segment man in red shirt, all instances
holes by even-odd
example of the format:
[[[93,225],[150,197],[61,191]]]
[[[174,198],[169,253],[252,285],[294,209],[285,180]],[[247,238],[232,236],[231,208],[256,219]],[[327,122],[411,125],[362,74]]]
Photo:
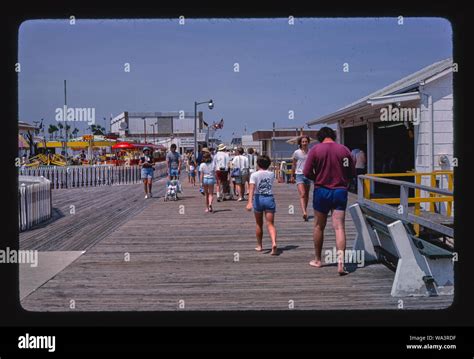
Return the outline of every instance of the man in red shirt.
[[[336,236],[336,242],[338,269],[338,274],[343,275],[348,274],[344,266],[344,255],[346,247],[345,224],[345,212],[347,204],[348,192],[351,177],[355,176],[355,168],[350,150],[347,147],[335,142],[336,134],[333,129],[326,127],[322,127],[318,132],[317,136],[320,143],[316,145],[309,151],[303,172],[305,177],[314,181],[313,206],[315,213],[315,225],[313,235],[315,250],[315,259],[310,261],[310,265],[316,267],[322,267],[321,259],[324,231],[327,221],[328,212],[332,210],[332,223]]]

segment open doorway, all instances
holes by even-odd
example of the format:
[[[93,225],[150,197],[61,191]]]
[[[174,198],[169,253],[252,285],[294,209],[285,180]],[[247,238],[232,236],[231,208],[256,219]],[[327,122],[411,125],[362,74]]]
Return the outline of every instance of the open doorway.
[[[344,145],[351,150],[358,149],[362,150],[367,154],[367,128],[365,124],[360,126],[344,128]]]
[[[344,145],[350,149],[353,158],[356,166],[357,175],[363,174],[367,174],[367,127],[365,124],[358,126],[352,127],[348,127],[343,129],[344,133]],[[354,193],[357,193],[357,180],[355,177],[351,182],[348,190]]]
[[[407,127],[405,122],[378,122],[374,124],[374,173],[403,173],[415,170],[414,151],[414,132],[412,126]],[[377,183],[375,186],[375,193],[385,196],[399,196],[399,187],[385,184]],[[413,182],[414,177],[404,177],[402,178],[392,178],[395,179]]]

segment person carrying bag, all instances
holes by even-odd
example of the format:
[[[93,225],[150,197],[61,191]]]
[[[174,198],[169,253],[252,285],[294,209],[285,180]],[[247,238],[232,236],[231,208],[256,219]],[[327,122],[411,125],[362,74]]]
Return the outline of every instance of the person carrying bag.
[[[247,157],[243,156],[244,151],[241,147],[237,149],[238,155],[234,158],[233,163],[233,167],[231,173],[231,177],[233,177],[236,185],[238,188],[238,194],[239,196],[238,201],[243,201],[245,193],[245,176],[249,177],[248,176],[249,172],[249,165]]]

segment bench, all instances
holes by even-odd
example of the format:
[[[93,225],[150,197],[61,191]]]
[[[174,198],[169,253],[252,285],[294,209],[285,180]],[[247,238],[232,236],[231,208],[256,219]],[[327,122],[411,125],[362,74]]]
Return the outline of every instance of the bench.
[[[433,296],[454,294],[453,252],[450,250],[416,236],[410,223],[404,222],[385,213],[376,212],[363,205],[357,203],[349,207],[350,212],[357,230],[357,234],[354,246],[354,250],[364,250],[366,262],[384,262],[392,265],[396,269],[395,276],[391,291],[391,295],[395,297],[412,296]]]

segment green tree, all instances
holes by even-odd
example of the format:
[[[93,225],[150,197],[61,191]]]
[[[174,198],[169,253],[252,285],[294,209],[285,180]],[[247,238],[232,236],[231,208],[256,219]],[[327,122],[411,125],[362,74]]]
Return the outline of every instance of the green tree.
[[[91,131],[93,135],[104,135],[105,133],[105,128],[99,125],[96,125],[94,124],[89,127],[88,127]]]
[[[30,147],[30,156],[34,156],[36,153],[36,145],[34,141],[34,136],[36,131],[35,129],[35,132],[31,132],[29,129],[26,134],[26,140],[27,140]]]
[[[66,135],[69,139],[70,136],[67,134],[70,132],[71,126],[68,124],[66,124],[65,127],[65,137]]]
[[[57,126],[50,124],[48,128],[48,132],[50,136],[50,139],[52,139],[57,131],[59,130]]]
[[[60,121],[58,124],[59,131],[59,135],[61,139],[63,136],[63,131],[62,131],[64,127],[64,126]]]

